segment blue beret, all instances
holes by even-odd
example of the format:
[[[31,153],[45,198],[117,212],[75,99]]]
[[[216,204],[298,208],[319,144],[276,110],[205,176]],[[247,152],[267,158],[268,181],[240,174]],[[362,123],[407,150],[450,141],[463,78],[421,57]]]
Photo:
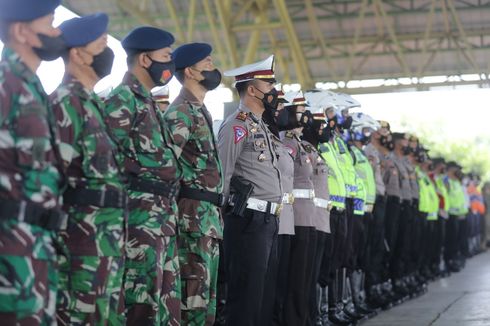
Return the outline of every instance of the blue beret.
[[[53,12],[60,4],[62,0],[0,0],[0,20],[8,22],[24,22],[31,21],[36,19],[47,15]]]
[[[181,46],[174,50],[172,55],[174,59],[176,69],[182,69],[193,65],[207,57],[212,52],[212,48],[209,44],[205,43],[188,43]]]
[[[151,51],[169,47],[173,44],[175,40],[172,34],[166,31],[154,27],[146,26],[138,27],[129,32],[126,36],[121,43],[123,48],[128,52],[128,50]]]
[[[109,17],[104,13],[98,13],[92,15],[73,18],[62,23],[59,27],[62,33],[62,37],[69,48],[84,46],[96,40],[107,31]]]

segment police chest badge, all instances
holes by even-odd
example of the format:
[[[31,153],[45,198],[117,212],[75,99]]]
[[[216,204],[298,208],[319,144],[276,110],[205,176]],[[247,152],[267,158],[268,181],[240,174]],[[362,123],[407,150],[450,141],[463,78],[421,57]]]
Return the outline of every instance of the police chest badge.
[[[247,131],[244,127],[240,126],[233,126],[234,136],[234,143],[236,144],[240,142],[241,140],[247,136]]]
[[[246,113],[242,111],[240,111],[235,118],[238,120],[242,121],[246,121],[247,117],[247,113]]]

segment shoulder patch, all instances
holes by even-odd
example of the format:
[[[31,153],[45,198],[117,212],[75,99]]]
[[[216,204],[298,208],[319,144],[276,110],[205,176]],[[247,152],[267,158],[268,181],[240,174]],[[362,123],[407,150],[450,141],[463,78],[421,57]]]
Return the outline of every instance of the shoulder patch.
[[[296,155],[296,150],[293,146],[289,145],[285,145],[286,148],[289,154],[294,158]]]
[[[247,113],[245,112],[240,111],[235,118],[238,120],[242,121],[246,121],[247,117]]]
[[[339,149],[340,154],[342,154],[346,153],[346,149],[342,140],[338,139],[336,140],[337,144],[337,145]]]
[[[240,141],[248,135],[247,131],[244,127],[240,126],[233,126],[234,136],[234,143],[236,144],[240,142]]]
[[[320,147],[320,151],[323,153],[329,152],[330,150],[328,146],[324,144],[321,144]]]

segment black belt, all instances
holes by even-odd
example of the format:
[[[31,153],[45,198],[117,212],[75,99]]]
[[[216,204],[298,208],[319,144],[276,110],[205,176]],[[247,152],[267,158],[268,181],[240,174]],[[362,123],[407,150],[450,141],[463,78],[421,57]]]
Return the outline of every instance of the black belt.
[[[177,193],[178,187],[169,183],[161,181],[156,181],[146,180],[142,179],[130,178],[129,185],[129,189],[135,191],[155,194],[171,198],[171,197],[175,197]]]
[[[184,198],[210,202],[211,203],[218,207],[223,207],[225,203],[225,198],[223,194],[209,191],[202,189],[197,189],[185,186],[180,189],[179,196],[180,198]]]
[[[69,188],[64,192],[63,197],[64,203],[71,205],[84,206],[110,207],[115,208],[125,208],[127,203],[127,195],[125,191],[107,190],[97,190],[77,188]]]
[[[38,204],[33,203],[31,202],[0,199],[0,220],[9,220],[13,219],[30,224],[39,226],[47,230],[60,230],[66,223],[66,214],[57,209],[47,209]]]

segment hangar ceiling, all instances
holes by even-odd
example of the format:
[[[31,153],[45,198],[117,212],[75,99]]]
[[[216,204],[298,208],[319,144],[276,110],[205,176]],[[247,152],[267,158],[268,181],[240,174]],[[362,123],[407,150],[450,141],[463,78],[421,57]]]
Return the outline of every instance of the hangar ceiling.
[[[277,59],[277,74],[283,83],[299,83],[305,88],[319,86],[331,88],[350,88],[349,93],[381,92],[404,88],[425,89],[433,86],[474,84],[487,88],[490,69],[490,0],[359,0],[116,0],[65,0],[62,4],[79,15],[102,11],[111,16],[110,33],[119,39],[134,27],[140,25],[152,25],[171,31],[176,36],[177,44],[193,41],[211,42],[215,50],[215,61],[218,67],[226,69],[255,61],[274,53]]]

